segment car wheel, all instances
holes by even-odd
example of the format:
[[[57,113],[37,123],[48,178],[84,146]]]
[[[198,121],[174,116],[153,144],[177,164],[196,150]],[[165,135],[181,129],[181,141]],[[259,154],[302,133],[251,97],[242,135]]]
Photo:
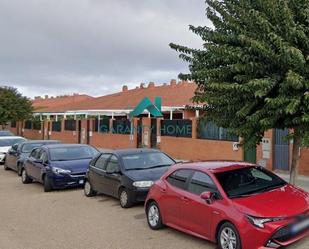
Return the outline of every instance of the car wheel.
[[[3,168],[4,166],[4,170],[7,170],[5,171],[9,170],[9,167],[7,165],[6,159],[4,162]]]
[[[164,226],[162,222],[162,218],[161,215],[160,210],[157,203],[153,201],[147,207],[147,220],[148,224],[151,229],[156,230],[160,229]]]
[[[52,185],[51,181],[48,177],[48,176],[45,175],[43,179],[44,192],[48,192],[52,191]]]
[[[21,176],[22,172],[21,173],[22,165],[23,164],[19,163],[17,165],[17,172],[18,176]]]
[[[217,236],[217,241],[219,249],[241,249],[241,242],[239,234],[235,226],[232,224],[228,222],[226,222],[221,226]]]
[[[84,192],[85,196],[90,197],[92,197],[96,195],[96,191],[94,191],[89,181],[87,180],[85,180],[84,188]]]
[[[21,172],[21,176],[22,182],[23,184],[27,184],[32,182],[32,180],[28,175],[25,169],[22,169]]]
[[[122,188],[121,190],[120,188],[119,194],[120,206],[123,208],[128,208],[132,206],[133,204],[132,199],[129,192],[126,189]]]

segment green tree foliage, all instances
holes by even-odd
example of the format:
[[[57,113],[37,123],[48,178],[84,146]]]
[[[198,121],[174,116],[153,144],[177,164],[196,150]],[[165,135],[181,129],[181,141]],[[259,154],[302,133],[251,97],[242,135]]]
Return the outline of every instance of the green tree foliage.
[[[309,0],[206,0],[207,8],[207,18],[212,21],[213,27],[198,27],[190,26],[190,30],[202,38],[203,42],[203,49],[195,49],[173,44],[169,45],[180,53],[180,57],[189,63],[190,74],[180,74],[183,79],[194,80],[199,86],[194,100],[201,103],[207,103],[207,117],[219,125],[244,138],[247,145],[255,145],[261,141],[265,131],[274,128],[291,128],[294,132],[294,147],[300,145],[302,138],[308,136],[309,128]],[[298,163],[297,148],[294,149],[292,168],[297,168]]]
[[[17,89],[10,87],[0,87],[0,124],[3,128],[8,122],[13,121],[19,121],[27,119],[31,117],[33,109],[32,104],[32,103],[28,98],[21,95],[17,90]]]

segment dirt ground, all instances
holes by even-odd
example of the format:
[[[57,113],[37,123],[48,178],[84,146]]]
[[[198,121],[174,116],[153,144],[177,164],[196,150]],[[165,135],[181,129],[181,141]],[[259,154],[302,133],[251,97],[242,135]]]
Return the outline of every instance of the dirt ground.
[[[35,183],[23,186],[19,177],[12,171],[4,171],[0,165],[0,249],[123,249],[149,249],[160,248],[169,249],[173,248],[180,249],[216,249],[215,245],[206,241],[167,228],[156,232],[148,229],[142,204],[127,210],[119,208],[118,201],[108,197],[102,196],[91,198],[84,197],[82,190],[78,189],[59,191],[44,193],[41,185]],[[302,249],[309,248],[309,239],[307,238],[288,249]]]

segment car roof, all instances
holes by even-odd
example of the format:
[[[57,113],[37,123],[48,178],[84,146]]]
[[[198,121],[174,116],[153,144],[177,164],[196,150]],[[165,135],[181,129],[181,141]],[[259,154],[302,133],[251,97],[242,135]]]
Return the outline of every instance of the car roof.
[[[209,171],[213,173],[219,173],[232,170],[251,167],[257,165],[248,162],[240,161],[202,161],[198,162],[195,162],[179,163],[174,166],[178,168],[188,169],[192,169],[204,171]]]
[[[56,148],[60,148],[75,147],[81,147],[90,146],[86,144],[64,144],[58,143],[60,144],[48,144],[41,146],[48,149]]]
[[[30,144],[43,143],[60,143],[60,141],[56,140],[27,140],[29,141],[25,141],[21,143],[22,145],[26,144]]]
[[[112,153],[118,156],[132,155],[133,154],[143,153],[160,152],[159,150],[153,149],[148,149],[138,148],[136,149],[122,149],[114,150],[106,152],[102,152],[105,153]]]
[[[0,136],[0,139],[24,139],[27,140],[25,138],[18,136]]]

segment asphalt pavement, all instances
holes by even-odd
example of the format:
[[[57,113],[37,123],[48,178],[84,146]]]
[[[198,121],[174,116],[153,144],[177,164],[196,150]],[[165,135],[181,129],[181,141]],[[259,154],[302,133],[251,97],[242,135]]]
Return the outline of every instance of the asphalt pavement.
[[[175,249],[216,249],[215,245],[206,241],[196,238],[168,228],[158,231],[152,231],[148,227],[142,205],[127,209],[120,208],[117,200],[104,196],[99,196],[92,198],[86,198],[81,189],[73,189],[44,193],[41,185],[36,183],[23,185],[19,177],[12,171],[4,171],[0,165],[0,249]],[[308,238],[288,248],[301,249],[309,248],[309,239]]]

